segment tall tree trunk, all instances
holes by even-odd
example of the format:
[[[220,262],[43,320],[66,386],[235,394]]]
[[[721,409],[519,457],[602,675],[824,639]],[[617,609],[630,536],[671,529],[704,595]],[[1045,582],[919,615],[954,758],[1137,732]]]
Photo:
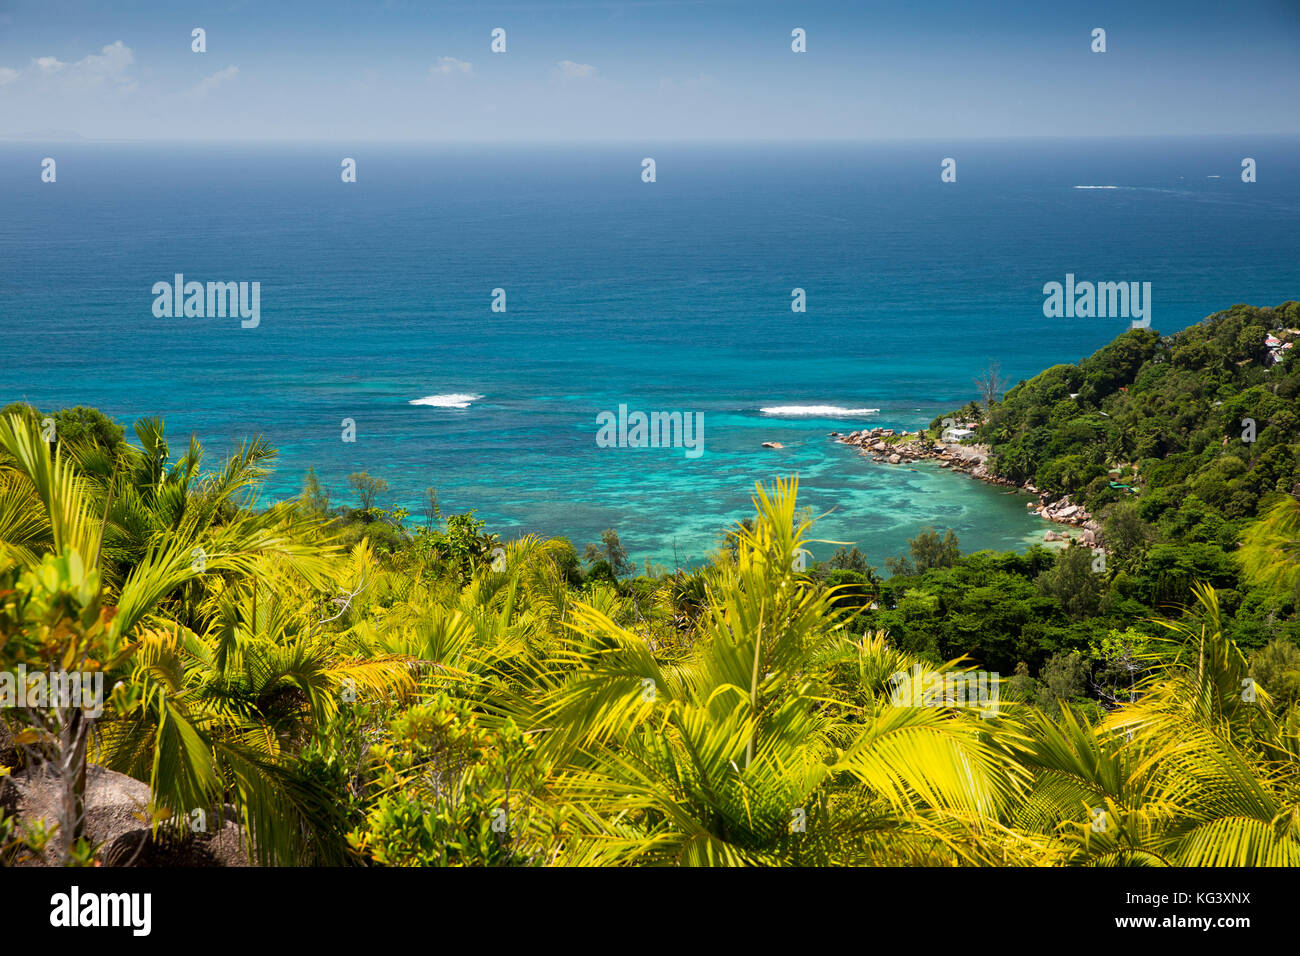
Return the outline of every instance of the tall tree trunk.
[[[59,708],[60,720],[60,751],[57,763],[61,793],[59,821],[64,866],[70,865],[74,844],[84,833],[88,735],[89,723],[80,707]]]

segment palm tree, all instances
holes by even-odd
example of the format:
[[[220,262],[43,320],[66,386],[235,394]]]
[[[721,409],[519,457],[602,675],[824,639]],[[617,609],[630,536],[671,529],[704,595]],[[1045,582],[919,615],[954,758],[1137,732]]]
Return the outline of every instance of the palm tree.
[[[662,664],[651,652],[643,635],[619,625],[593,606],[579,604],[572,616],[573,635],[551,663],[554,686],[533,709],[515,715],[544,732],[542,750],[560,768],[553,783],[556,798],[582,808],[571,852],[584,861],[690,865],[949,860],[956,840],[946,831],[958,816],[999,812],[1015,791],[1015,781],[983,738],[979,720],[942,709],[892,706],[884,680],[867,689],[866,704],[850,707],[836,702],[828,679],[837,664],[874,674],[867,657],[897,658],[882,642],[864,646],[849,639],[827,593],[793,570],[811,522],[796,520],[796,482],[756,489],[757,522],[738,534],[736,560],[723,565],[710,585],[694,654],[679,664]]]
[[[1300,593],[1300,498],[1287,494],[1278,501],[1256,522],[1248,529],[1239,555],[1244,571],[1255,583],[1287,593]]]
[[[144,420],[136,426],[142,445],[108,466],[94,448],[73,450],[97,469],[85,475],[58,449],[43,444],[35,424],[12,415],[0,424],[0,447],[8,456],[0,466],[0,554],[22,567],[34,567],[43,555],[74,554],[96,578],[104,604],[114,610],[99,653],[118,683],[94,747],[81,747],[76,786],[83,787],[86,755],[149,782],[157,812],[168,817],[232,800],[261,859],[294,860],[312,826],[310,795],[293,779],[277,738],[283,719],[272,702],[291,687],[304,696],[302,710],[319,721],[330,714],[328,690],[350,679],[373,689],[405,686],[405,672],[388,659],[349,664],[300,613],[281,620],[257,596],[296,587],[307,608],[318,602],[304,593],[328,586],[338,559],[316,521],[285,505],[254,512],[236,505],[236,494],[259,481],[271,453],[260,441],[243,446],[214,475],[201,473],[202,448],[192,439],[185,457],[171,465],[160,422]],[[79,814],[64,842],[77,839]]]
[[[1174,635],[1151,655],[1153,667],[1136,700],[1113,711],[1099,728],[1087,727],[1067,710],[1058,724],[1038,714],[1024,724],[1024,738],[1015,748],[1018,757],[1035,773],[1033,788],[1017,814],[1017,825],[1052,838],[1045,861],[1075,865],[1296,866],[1300,859],[1300,751],[1295,735],[1296,707],[1279,721],[1268,707],[1267,695],[1248,681],[1245,657],[1222,633],[1217,597],[1211,587],[1195,586],[1196,605],[1181,621],[1159,622]]]

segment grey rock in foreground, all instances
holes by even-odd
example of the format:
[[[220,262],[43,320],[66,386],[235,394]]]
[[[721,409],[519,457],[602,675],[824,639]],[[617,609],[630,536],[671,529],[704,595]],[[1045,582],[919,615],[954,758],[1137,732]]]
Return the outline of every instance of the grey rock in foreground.
[[[107,843],[121,835],[146,824],[150,791],[147,785],[130,777],[93,764],[88,766],[86,775],[84,835],[93,843]],[[53,831],[57,824],[61,788],[59,779],[44,766],[0,777],[0,808],[17,817],[22,831],[39,820],[45,821],[48,830]],[[60,843],[57,833],[47,846],[43,858],[27,865],[57,865]]]
[[[234,818],[233,810],[227,807],[223,817],[210,821],[207,832],[186,832],[182,837],[168,832],[151,833],[148,814],[150,787],[131,777],[92,764],[87,766],[84,835],[93,843],[101,845],[101,859],[106,866],[251,866],[243,841],[243,831]],[[20,833],[41,819],[51,831],[57,826],[60,785],[56,776],[43,768],[22,771],[0,778],[0,809],[18,818]],[[61,843],[57,835],[50,842],[43,857],[23,864],[29,866],[58,866]]]
[[[210,822],[210,828],[204,832],[186,832],[183,837],[164,831],[152,833],[147,827],[121,835],[102,851],[105,866],[168,867],[246,867],[252,865],[245,846],[242,829],[235,818],[233,808],[227,807],[225,818]]]

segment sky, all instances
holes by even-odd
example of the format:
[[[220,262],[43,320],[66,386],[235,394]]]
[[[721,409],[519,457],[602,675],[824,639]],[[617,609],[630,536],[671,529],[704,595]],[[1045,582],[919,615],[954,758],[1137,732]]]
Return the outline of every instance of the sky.
[[[52,0],[0,0],[0,139],[362,142],[367,141],[649,141],[953,139],[1059,136],[1289,134],[1300,130],[1300,0],[1129,0],[1077,3],[1070,0],[862,0],[850,3],[683,0],[676,2],[435,2],[339,3],[332,0],[186,3]],[[192,29],[206,30],[206,53],[192,52]],[[506,30],[506,53],[490,50],[494,28]],[[793,29],[806,30],[806,53],[791,51]],[[1106,53],[1092,52],[1094,28],[1106,30]]]

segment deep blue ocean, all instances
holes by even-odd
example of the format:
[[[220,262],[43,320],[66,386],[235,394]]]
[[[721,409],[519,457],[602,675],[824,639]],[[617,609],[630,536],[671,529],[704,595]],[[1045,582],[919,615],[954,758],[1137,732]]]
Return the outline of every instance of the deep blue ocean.
[[[386,503],[417,510],[424,487],[436,486],[445,512],[473,509],[503,536],[566,534],[580,547],[613,526],[636,562],[685,563],[708,555],[724,527],[749,513],[753,482],[796,473],[821,537],[855,543],[878,565],[926,524],[956,529],[964,549],[1024,547],[1048,526],[1026,514],[1025,497],[930,468],[876,465],[826,434],[877,425],[913,428],[976,396],[972,379],[992,359],[1012,382],[1089,354],[1129,326],[1127,319],[1044,319],[1042,285],[1052,280],[1151,281],[1152,327],[1168,334],[1238,302],[1271,306],[1300,295],[1300,139],[1140,140],[865,144],[374,146],[0,144],[0,404],[24,398],[43,409],[93,404],[127,424],[142,414],[163,415],[176,453],[193,431],[215,457],[260,432],[282,453],[264,500],[294,494],[312,465],[340,503],[353,502],[345,476],[363,469],[390,482]],[[155,318],[153,286],[179,272],[188,280],[261,282],[261,324],[245,330],[237,318]],[[597,413],[628,409],[703,413],[705,450],[597,447]],[[340,182],[341,158],[357,159],[357,183]],[[957,159],[957,183],[940,183],[942,158]],[[762,408],[837,408],[812,415],[763,413]],[[1257,160],[1258,182],[1241,182],[1242,157]],[[57,182],[41,183],[41,159],[56,158]],[[791,312],[793,288],[806,289],[807,312]],[[644,156],[656,159],[657,182],[641,181]],[[506,290],[506,312],[491,311],[494,288]],[[342,419],[355,420],[356,442],[342,441]]]

